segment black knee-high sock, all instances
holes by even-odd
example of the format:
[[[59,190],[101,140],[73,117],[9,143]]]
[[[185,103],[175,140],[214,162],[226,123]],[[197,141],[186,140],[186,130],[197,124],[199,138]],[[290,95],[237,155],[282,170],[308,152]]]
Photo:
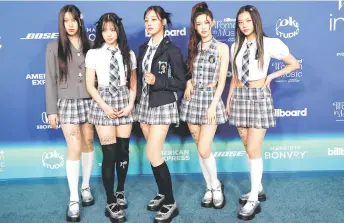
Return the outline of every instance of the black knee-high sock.
[[[157,169],[159,168],[155,167],[154,168],[151,164],[151,166],[154,176],[155,179],[158,187],[158,193],[164,195],[163,187],[160,180],[159,181],[158,173]]]
[[[106,193],[107,198],[107,202],[108,204],[117,202],[116,196],[115,198],[114,193],[114,174],[115,164],[116,146],[116,142],[115,144],[103,145],[102,146],[103,155],[102,168],[102,175],[103,183]]]
[[[124,191],[124,186],[128,170],[129,162],[129,138],[123,138],[117,137],[116,139],[117,143],[116,162],[116,168],[117,176],[118,180],[117,191]]]
[[[162,164],[156,167],[153,167],[153,173],[156,171],[155,175],[158,186],[161,185],[162,194],[165,195],[164,205],[165,204],[174,204],[175,200],[174,199],[171,179],[170,172],[166,163],[164,161]]]

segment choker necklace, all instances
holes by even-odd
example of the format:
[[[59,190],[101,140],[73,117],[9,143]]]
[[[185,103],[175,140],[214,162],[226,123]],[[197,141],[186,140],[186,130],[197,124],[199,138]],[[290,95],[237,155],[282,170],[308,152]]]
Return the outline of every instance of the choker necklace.
[[[202,41],[202,43],[206,43],[211,41],[213,38],[210,39],[206,41]]]

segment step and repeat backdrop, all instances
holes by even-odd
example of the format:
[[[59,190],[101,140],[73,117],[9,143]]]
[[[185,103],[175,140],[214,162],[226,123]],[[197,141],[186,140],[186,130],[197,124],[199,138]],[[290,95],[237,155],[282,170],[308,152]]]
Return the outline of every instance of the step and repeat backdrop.
[[[250,2],[232,1],[221,2],[212,1],[208,2],[216,21],[212,31],[215,38],[231,46],[235,39],[235,20],[238,9],[245,4],[254,4],[261,13],[265,32],[268,36],[279,38],[289,46],[291,52],[299,61],[301,65],[300,69],[273,81],[272,90],[277,116],[277,127],[268,130],[263,146],[264,171],[281,172],[344,170],[344,70],[344,2],[340,1],[255,1]],[[58,38],[57,22],[59,9],[66,4],[74,4],[79,7],[83,14],[88,37],[92,42],[95,38],[95,23],[104,12],[116,12],[123,20],[131,49],[137,54],[139,46],[150,38],[145,33],[143,15],[148,6],[159,4],[172,14],[173,25],[166,33],[176,45],[180,47],[186,57],[189,34],[191,8],[196,2],[192,1],[188,2],[140,2],[77,2],[0,2],[0,95],[1,99],[0,118],[0,179],[59,177],[65,177],[66,145],[61,129],[55,130],[49,127],[45,110],[45,50],[47,43]],[[200,172],[197,149],[184,122],[179,127],[171,129],[164,145],[163,155],[173,174],[189,174]],[[212,148],[217,160],[218,171],[224,173],[247,172],[247,164],[245,151],[235,128],[227,123],[219,126]],[[151,169],[145,155],[145,142],[138,124],[135,124],[130,145],[130,162],[129,175],[151,174]],[[98,138],[94,145],[96,153],[93,176],[100,176],[102,155]],[[269,73],[282,69],[285,65],[282,61],[272,60],[269,69]],[[231,74],[229,69],[226,87],[222,97],[226,102]]]

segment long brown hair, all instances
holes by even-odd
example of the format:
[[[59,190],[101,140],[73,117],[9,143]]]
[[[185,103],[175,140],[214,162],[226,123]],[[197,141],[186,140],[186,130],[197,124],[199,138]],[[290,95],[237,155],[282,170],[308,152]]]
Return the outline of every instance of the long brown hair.
[[[79,9],[74,5],[66,5],[59,11],[58,22],[58,29],[59,33],[58,44],[58,55],[59,77],[60,81],[65,80],[66,82],[67,78],[68,62],[72,57],[70,45],[71,44],[64,24],[64,19],[65,13],[70,12],[75,20],[77,21],[78,25],[78,31],[80,40],[83,48],[83,53],[85,57],[87,52],[91,48],[88,40],[86,34],[84,23],[81,17],[81,13]]]
[[[266,36],[266,35],[263,30],[261,17],[258,11],[254,6],[250,5],[246,5],[246,6],[241,7],[238,12],[236,18],[236,23],[235,27],[236,39],[235,43],[237,49],[233,52],[235,52],[233,60],[233,75],[237,74],[236,58],[242,46],[245,39],[245,35],[241,31],[239,27],[238,21],[238,17],[241,13],[246,12],[248,12],[251,16],[254,28],[254,31],[256,35],[257,49],[256,55],[256,59],[258,59],[258,66],[262,69],[264,65],[264,50],[263,37]]]
[[[197,46],[201,39],[200,35],[197,32],[195,26],[196,18],[200,15],[204,14],[209,17],[213,20],[213,16],[212,12],[208,9],[208,5],[204,2],[199,2],[201,3],[198,3],[192,7],[191,17],[190,32],[190,37],[188,43],[188,48],[187,65],[187,69],[188,69],[187,73],[190,75],[192,74],[194,58],[195,59],[197,55]]]

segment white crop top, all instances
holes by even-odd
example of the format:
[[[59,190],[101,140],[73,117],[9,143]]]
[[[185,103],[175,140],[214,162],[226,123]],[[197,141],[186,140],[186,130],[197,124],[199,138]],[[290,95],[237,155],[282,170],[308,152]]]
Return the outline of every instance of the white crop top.
[[[255,80],[263,79],[267,74],[268,69],[271,58],[280,59],[278,60],[282,59],[289,54],[289,50],[288,46],[283,43],[280,39],[276,38],[263,37],[264,51],[264,64],[263,69],[260,69],[258,65],[258,60],[255,59],[256,54],[257,46],[255,38],[252,43],[254,43],[250,46],[249,65],[249,76],[248,80],[252,81]],[[246,38],[236,58],[236,64],[237,68],[238,78],[241,79],[242,75],[242,58],[245,51],[247,47],[246,43],[248,42]],[[231,57],[233,61],[235,53],[236,48],[235,47],[235,42],[231,47]]]
[[[85,66],[88,68],[94,69],[96,71],[98,84],[105,86],[109,85],[110,60],[112,55],[111,56],[111,51],[107,50],[108,47],[105,43],[101,48],[95,49],[91,49],[87,52],[85,60]],[[126,80],[125,69],[123,63],[123,58],[121,54],[120,50],[117,45],[118,50],[115,55],[119,65],[120,79],[120,86],[122,86],[126,84]],[[131,69],[133,70],[137,68],[136,59],[135,55],[133,51],[130,51],[131,61],[132,65]]]

